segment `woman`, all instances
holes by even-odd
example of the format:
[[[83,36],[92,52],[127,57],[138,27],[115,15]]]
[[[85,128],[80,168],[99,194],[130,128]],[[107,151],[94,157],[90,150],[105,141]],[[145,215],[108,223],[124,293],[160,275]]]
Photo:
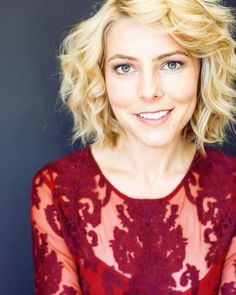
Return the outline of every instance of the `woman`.
[[[235,112],[233,82],[235,75],[234,41],[230,35],[233,22],[232,14],[229,9],[220,5],[219,1],[173,0],[166,1],[158,0],[107,0],[95,15],[79,24],[64,41],[61,61],[63,74],[61,92],[63,99],[73,114],[75,123],[74,138],[90,145],[47,165],[36,174],[33,185],[31,217],[33,233],[33,251],[35,267],[35,294],[89,294],[93,295],[122,294],[130,295],[207,294],[236,294],[236,159],[203,146],[207,143],[222,143],[225,138],[225,128],[234,122]]]

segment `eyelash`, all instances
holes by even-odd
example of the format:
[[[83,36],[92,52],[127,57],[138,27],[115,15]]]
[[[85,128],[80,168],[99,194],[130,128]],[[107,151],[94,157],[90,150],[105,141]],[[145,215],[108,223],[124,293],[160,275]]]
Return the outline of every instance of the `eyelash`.
[[[182,61],[174,60],[170,60],[172,61],[168,61],[163,65],[162,69],[163,68],[167,65],[171,64],[172,63],[178,64],[180,66],[176,69],[172,69],[168,68],[167,70],[176,71],[180,69],[184,64],[184,62]]]
[[[124,72],[120,72],[117,70],[123,66],[130,66],[128,67],[133,68],[133,66],[131,64],[127,63],[122,63],[120,64],[119,64],[115,66],[114,65],[114,69],[117,73],[122,75],[122,74],[126,75],[124,74],[128,74],[131,72],[126,73]]]
[[[161,66],[161,69],[165,70],[176,71],[180,69],[184,64],[184,63],[185,62],[176,60],[173,60],[165,62],[163,66]],[[117,65],[113,68],[118,74],[125,75],[126,75],[130,73],[131,72],[124,73],[126,72],[119,72],[118,69],[124,66],[129,66],[130,68],[134,68],[131,64],[127,63],[122,63]],[[179,65],[176,69],[172,69],[168,68],[169,69],[164,69],[164,67],[171,64],[175,63]]]

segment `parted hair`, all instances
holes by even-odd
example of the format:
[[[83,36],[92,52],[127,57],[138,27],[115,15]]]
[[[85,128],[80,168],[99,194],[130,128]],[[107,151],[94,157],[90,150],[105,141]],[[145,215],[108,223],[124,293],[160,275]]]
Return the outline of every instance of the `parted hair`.
[[[74,120],[73,141],[80,139],[83,144],[91,141],[101,145],[116,145],[117,141],[122,134],[122,130],[112,111],[107,97],[103,69],[107,33],[112,24],[123,17],[128,16],[143,24],[150,26],[161,24],[174,39],[193,56],[199,59],[201,66],[199,81],[197,104],[193,116],[182,132],[183,139],[187,141],[194,141],[200,149],[204,149],[204,143],[222,143],[226,138],[227,128],[235,123],[235,115],[236,111],[234,81],[236,72],[235,43],[233,38],[234,16],[232,8],[224,6],[221,1],[213,0],[107,0],[88,18],[82,21],[72,29],[62,43],[60,55],[61,73],[61,98],[73,115]]]

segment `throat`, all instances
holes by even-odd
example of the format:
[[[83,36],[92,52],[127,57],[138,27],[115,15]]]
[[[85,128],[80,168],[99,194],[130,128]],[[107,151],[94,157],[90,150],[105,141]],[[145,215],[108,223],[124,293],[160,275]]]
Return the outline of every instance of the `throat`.
[[[146,158],[141,159],[142,163],[146,164],[141,166],[139,162],[135,167],[135,162],[132,162],[132,157],[128,157],[129,155],[116,150],[104,149],[99,150],[95,149],[93,151],[94,156],[103,174],[109,183],[116,189],[125,195],[135,198],[162,198],[168,195],[175,190],[187,174],[193,160],[195,153],[195,147],[192,145],[187,145],[181,153],[176,153],[176,157],[170,161],[171,165],[169,165],[168,169],[164,169],[163,162],[156,157],[149,159],[150,162],[144,162],[148,159]]]

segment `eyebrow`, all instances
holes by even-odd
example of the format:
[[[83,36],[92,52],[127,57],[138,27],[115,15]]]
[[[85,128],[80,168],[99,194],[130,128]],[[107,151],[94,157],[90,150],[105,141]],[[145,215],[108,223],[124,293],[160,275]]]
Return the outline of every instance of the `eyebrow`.
[[[161,60],[167,57],[178,54],[187,56],[188,58],[189,56],[186,52],[179,50],[175,50],[177,51],[172,51],[168,53],[162,54],[154,58],[153,61],[156,60]],[[109,62],[114,59],[118,58],[123,59],[134,60],[134,61],[138,60],[137,58],[130,56],[120,54],[116,54],[112,56],[108,61]]]

